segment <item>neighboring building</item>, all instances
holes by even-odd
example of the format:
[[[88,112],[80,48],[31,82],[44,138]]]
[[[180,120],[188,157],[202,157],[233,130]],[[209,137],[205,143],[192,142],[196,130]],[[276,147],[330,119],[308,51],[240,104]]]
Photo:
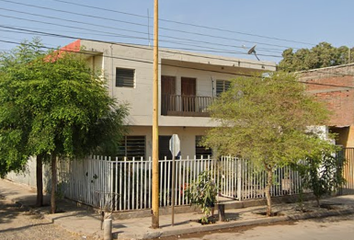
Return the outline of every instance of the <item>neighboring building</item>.
[[[178,134],[181,141],[181,155],[191,157],[210,154],[211,152],[202,147],[198,147],[197,143],[207,130],[217,125],[209,116],[206,110],[214,98],[229,87],[229,80],[238,76],[249,76],[256,72],[275,71],[275,63],[199,54],[166,49],[160,49],[159,54],[159,158],[171,157],[169,150],[169,140],[172,134]],[[152,137],[151,133],[153,96],[152,92],[153,78],[153,48],[144,46],[82,40],[78,40],[64,48],[71,50],[81,49],[87,56],[91,67],[96,70],[102,70],[106,78],[109,94],[114,97],[120,102],[129,103],[129,116],[126,120],[130,128],[130,132],[123,141],[118,156],[141,157],[147,158],[152,155]]]
[[[307,83],[307,91],[315,95],[320,100],[326,103],[327,106],[331,113],[330,119],[328,125],[331,132],[339,134],[336,140],[336,144],[346,147],[354,147],[354,64],[349,64],[337,66],[303,71],[299,73],[299,80]]]

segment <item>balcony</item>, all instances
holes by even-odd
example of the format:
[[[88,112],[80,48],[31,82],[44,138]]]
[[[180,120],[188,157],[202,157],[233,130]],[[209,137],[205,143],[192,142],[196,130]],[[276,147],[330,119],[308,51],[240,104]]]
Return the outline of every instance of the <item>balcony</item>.
[[[161,114],[165,116],[178,116],[201,117],[208,117],[211,115],[207,111],[208,106],[213,102],[214,97],[199,96],[177,95],[163,94],[161,101]]]

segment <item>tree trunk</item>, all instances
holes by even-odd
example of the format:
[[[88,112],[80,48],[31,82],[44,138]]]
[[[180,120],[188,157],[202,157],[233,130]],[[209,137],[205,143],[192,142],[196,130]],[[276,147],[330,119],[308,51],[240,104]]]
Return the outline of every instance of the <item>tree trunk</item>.
[[[273,182],[273,173],[272,168],[271,168],[267,166],[266,168],[267,170],[267,184],[265,188],[265,191],[267,203],[267,216],[272,216],[272,207],[271,198],[271,194],[270,190]]]
[[[37,193],[36,206],[39,207],[43,206],[43,183],[42,166],[42,155],[38,155],[36,158],[36,179]]]
[[[56,211],[56,194],[57,178],[57,174],[56,159],[56,155],[54,154],[52,154],[51,159],[52,176],[51,197],[51,212],[53,215]]]
[[[320,197],[318,196],[316,196],[316,199],[317,207],[321,207],[320,201]]]

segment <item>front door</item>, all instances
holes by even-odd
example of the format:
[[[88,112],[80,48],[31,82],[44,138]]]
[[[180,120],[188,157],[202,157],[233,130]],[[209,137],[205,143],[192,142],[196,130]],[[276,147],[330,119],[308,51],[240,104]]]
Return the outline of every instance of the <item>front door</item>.
[[[184,112],[195,112],[195,108],[196,88],[196,78],[192,78],[182,77],[181,80],[181,87],[182,107]]]
[[[169,142],[172,136],[159,136],[159,160],[161,160],[165,159],[165,157],[169,160],[173,159],[172,158],[172,155],[169,149]]]
[[[175,97],[176,89],[176,77],[170,76],[161,76],[161,114],[166,116],[168,111],[175,111],[175,101],[176,95]]]

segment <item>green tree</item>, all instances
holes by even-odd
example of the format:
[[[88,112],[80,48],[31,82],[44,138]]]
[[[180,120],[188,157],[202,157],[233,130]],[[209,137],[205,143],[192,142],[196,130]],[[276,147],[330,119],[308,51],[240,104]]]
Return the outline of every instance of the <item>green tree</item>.
[[[304,85],[298,82],[294,75],[278,72],[265,79],[257,76],[249,78],[243,77],[232,80],[230,89],[222,94],[213,104],[210,108],[211,116],[220,126],[209,130],[204,140],[204,144],[217,150],[219,155],[229,154],[247,159],[255,163],[259,170],[266,170],[267,178],[265,192],[267,200],[267,214],[271,216],[271,197],[270,188],[273,183],[273,172],[277,167],[281,167],[309,156],[317,156],[324,151],[333,151],[333,146],[327,141],[318,136],[318,128],[309,128],[309,126],[323,125],[327,119],[328,113],[325,107],[311,96],[305,93]]]
[[[300,187],[304,188],[311,189],[315,197],[317,202],[317,206],[320,207],[320,201],[321,197],[325,196],[337,191],[345,182],[345,180],[342,173],[343,169],[344,160],[342,155],[339,151],[337,154],[330,154],[327,152],[325,152],[321,155],[306,158],[296,163],[292,167],[298,171],[301,177],[303,185]],[[301,203],[302,205],[302,201],[300,198]]]
[[[27,161],[29,156],[26,146],[28,139],[28,135],[30,131],[30,123],[27,109],[22,105],[16,103],[16,88],[15,88],[8,84],[15,76],[19,66],[27,64],[44,54],[40,49],[42,45],[38,39],[35,39],[31,42],[25,42],[19,46],[17,48],[7,52],[1,52],[0,57],[0,127],[0,176],[4,177],[7,172],[21,170],[23,166]]]
[[[51,212],[54,213],[56,208],[55,200],[56,182],[56,158],[79,159],[93,153],[114,153],[117,149],[119,141],[125,132],[123,121],[127,113],[126,105],[120,105],[108,95],[105,85],[105,81],[101,79],[99,75],[91,71],[85,59],[85,55],[59,52],[43,53],[37,50],[41,47],[36,43],[24,43],[10,54],[3,55],[4,63],[1,69],[0,90],[0,141],[5,138],[2,146],[9,149],[0,155],[1,165],[7,166],[6,171],[18,169],[31,156],[38,156],[37,159],[51,161],[52,173]]]
[[[295,51],[291,48],[284,50],[282,56],[283,58],[278,65],[279,69],[285,71],[290,72],[306,70],[327,67],[339,65],[348,63],[353,61],[353,57],[348,58],[350,52],[350,56],[354,50],[354,48],[350,49],[348,47],[342,46],[338,48],[334,47],[330,44],[325,42],[322,42],[310,49],[302,48]]]

